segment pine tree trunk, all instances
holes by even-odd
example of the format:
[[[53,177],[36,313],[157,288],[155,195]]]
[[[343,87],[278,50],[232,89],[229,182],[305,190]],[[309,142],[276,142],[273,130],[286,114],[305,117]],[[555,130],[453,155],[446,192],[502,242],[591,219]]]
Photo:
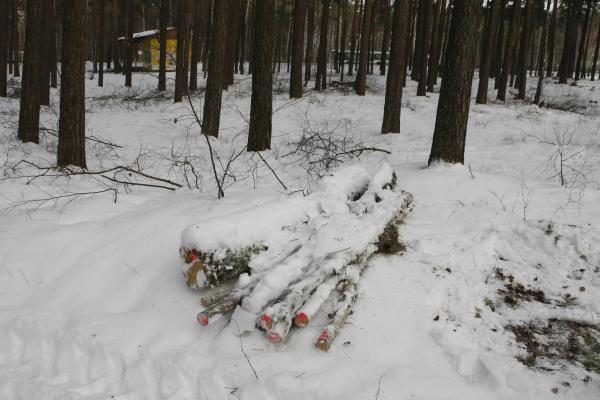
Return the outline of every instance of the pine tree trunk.
[[[132,87],[132,74],[134,51],[133,47],[134,13],[133,4],[133,0],[126,0],[126,37],[125,41],[126,47],[125,74],[125,87]]]
[[[524,24],[522,30],[522,42],[519,50],[520,56],[519,54],[518,91],[517,99],[525,99],[527,78],[527,52],[531,44],[532,29],[533,21],[533,5],[535,0],[528,0],[525,9]]]
[[[440,32],[443,28],[441,22],[443,9],[442,6],[442,0],[437,0],[434,7],[432,34],[428,64],[427,87],[427,92],[433,92],[437,81],[437,77],[439,58],[439,49],[441,38]]]
[[[454,5],[448,41],[448,57],[444,66],[444,76],[441,86],[431,153],[429,159],[429,165],[437,161],[443,161],[451,163],[464,163],[464,153],[472,83],[474,71],[478,30],[477,24],[480,12],[481,0],[454,0]]]
[[[546,45],[549,21],[548,15],[551,3],[551,0],[547,0],[547,4],[546,9],[543,15],[544,16],[543,25],[540,42],[540,52],[538,70],[538,81],[534,101],[535,105],[541,106],[543,93],[544,75],[546,56]]]
[[[273,30],[272,23],[274,15],[273,0],[259,0],[256,5],[255,28],[254,51],[254,71],[252,77],[252,89],[249,131],[247,151],[262,151],[270,149],[271,145],[272,111],[272,42]]]
[[[383,5],[384,9],[383,14],[383,34],[381,51],[380,74],[382,76],[386,74],[387,50],[389,46],[390,34],[390,22],[391,24],[390,15],[390,9],[389,0],[383,0]]]
[[[40,105],[50,106],[50,50],[51,42],[50,37],[51,27],[54,22],[51,17],[50,4],[51,0],[40,0],[43,4],[43,12],[45,16],[43,24],[44,38],[44,46],[39,50],[42,54],[42,63],[40,66],[41,70],[40,75]]]
[[[198,64],[200,61],[200,57],[202,53],[202,35],[206,29],[203,24],[204,20],[204,1],[195,1],[192,5],[194,16],[192,42],[192,57],[190,63],[190,81],[189,90],[198,90]]]
[[[276,54],[277,72],[280,73],[281,71],[282,47],[284,25],[283,21],[285,10],[286,0],[279,0],[281,5],[279,11],[277,18],[277,35],[276,50]]]
[[[591,80],[594,81],[595,79],[596,71],[600,49],[600,25],[599,23],[598,35],[597,33],[595,48],[592,66],[591,71]]]
[[[350,47],[350,52],[347,75],[352,76],[354,71],[354,67],[356,54],[357,36],[358,26],[358,18],[359,4],[360,4],[359,0],[354,0],[354,9],[353,13],[351,30]]]
[[[371,17],[373,10],[373,0],[365,0],[363,19],[360,41],[360,50],[359,65],[356,80],[356,93],[360,96],[364,96],[366,91],[366,79],[368,63],[368,47]]]
[[[494,51],[493,62],[493,70],[492,75],[495,81],[494,84],[494,89],[498,89],[499,85],[499,77],[501,73],[502,64],[504,51],[504,39],[505,17],[505,12],[507,0],[501,0],[501,2],[497,24],[498,25]]]
[[[240,74],[244,74],[246,51],[246,32],[247,28],[248,8],[248,1],[244,0],[242,6],[241,22],[240,31],[240,38],[238,66],[237,69]]]
[[[159,26],[159,68],[158,91],[166,91],[166,72],[167,50],[167,33],[168,21],[170,12],[169,8],[170,0],[161,0],[160,9]]]
[[[563,84],[567,83],[568,78],[572,78],[575,68],[576,52],[578,32],[579,16],[582,4],[582,0],[571,0],[568,4],[567,24],[564,39],[563,49],[558,73],[559,77],[559,83]]]
[[[547,71],[546,73],[548,77],[552,76],[554,65],[555,39],[556,35],[557,20],[558,8],[558,0],[553,0],[553,7],[550,24],[548,35],[548,41],[547,50],[548,54]]]
[[[303,89],[302,80],[303,78],[302,73],[304,42],[304,33],[306,9],[306,0],[295,0],[294,11],[293,33],[292,46],[291,74],[290,77],[290,98],[301,98]]]
[[[317,63],[317,70],[315,84],[315,90],[319,91],[327,89],[327,63],[328,55],[327,57],[328,49],[328,26],[329,16],[330,0],[323,0],[322,13],[320,25],[320,33]]]
[[[122,70],[121,46],[118,39],[119,35],[119,26],[120,4],[120,0],[112,0],[112,29],[111,27],[112,45],[113,71],[115,73],[120,73]],[[168,2],[171,0],[164,0]]]
[[[86,3],[79,0],[63,0],[63,38],[61,64],[61,85],[58,150],[57,162],[58,166],[74,165],[86,169],[85,142],[85,27]]]
[[[235,55],[239,36],[239,32],[241,9],[241,0],[224,0],[229,2],[229,8],[227,28],[227,41],[225,46],[224,65],[223,89],[227,90],[230,85],[234,83]]]
[[[58,88],[57,55],[57,34],[56,29],[57,25],[56,10],[56,4],[55,0],[50,0],[50,13],[49,18],[52,22],[50,23],[48,35],[49,57],[50,87],[54,88]]]
[[[9,11],[8,0],[0,0],[0,97],[7,97],[7,90],[8,72],[7,68],[8,60],[8,33],[9,29],[8,16]]]
[[[485,46],[479,73],[479,83],[476,103],[481,104],[486,104],[487,102],[488,85],[490,74],[491,65],[494,48],[496,27],[500,10],[500,0],[492,0],[491,7],[490,20],[484,41]]]
[[[418,0],[418,5],[416,19],[415,44],[414,45],[413,57],[411,71],[411,79],[414,81],[418,81],[421,68],[420,64],[422,59],[421,53],[425,50],[425,27],[426,23],[425,21],[427,14],[426,8],[427,6],[428,0]]]
[[[422,42],[422,47],[420,51],[419,69],[420,67],[417,91],[417,96],[426,96],[427,80],[428,56],[431,42],[432,24],[432,7],[433,3],[432,0],[425,0],[425,11]]]
[[[406,39],[408,27],[410,0],[395,0],[394,6],[389,69],[387,77],[386,88],[384,111],[382,127],[382,133],[400,133],[400,120],[406,57]]]
[[[19,46],[20,48],[19,20],[18,13],[20,0],[13,0],[13,11],[12,9],[13,17],[13,21],[16,21],[13,25],[13,32],[12,36],[13,42],[13,77],[20,77],[20,51]]]
[[[592,6],[592,1],[588,0],[587,3],[586,11],[583,26],[579,43],[579,47],[576,64],[575,75],[575,80],[581,79],[582,67],[585,63],[584,57],[586,46],[586,42],[589,24],[590,24],[590,18]]]
[[[98,43],[98,62],[99,66],[98,77],[98,86],[103,88],[104,78],[104,62],[105,54],[104,56],[105,46],[105,0],[97,0],[97,11],[99,14],[99,20]]]
[[[26,7],[26,25],[21,96],[19,114],[18,137],[22,142],[28,142],[39,143],[40,92],[42,55],[40,51],[44,43],[44,37],[43,22],[44,18],[43,9],[43,4],[38,0],[27,0]]]
[[[226,19],[228,11],[228,1],[215,1],[213,4],[213,13],[211,34],[210,53],[208,59],[208,71],[202,126],[202,133],[211,136],[218,137],[220,123],[221,103],[222,98],[223,78],[224,56],[226,33]]]
[[[497,99],[505,102],[509,74],[512,64],[513,55],[515,50],[517,34],[520,16],[521,4],[521,0],[514,0],[512,10],[511,20],[507,36],[503,61],[503,67],[499,78],[500,80],[498,88]]]
[[[344,80],[345,67],[346,59],[346,52],[347,30],[348,21],[347,16],[347,12],[348,6],[346,0],[341,0],[343,9],[342,16],[342,30],[341,49],[342,57],[341,61],[340,74],[340,81]]]
[[[308,0],[307,11],[308,15],[307,28],[307,38],[305,58],[305,62],[304,81],[306,86],[311,77],[312,71],[314,44],[315,22],[315,0]]]
[[[181,102],[183,98],[183,95],[187,93],[187,86],[188,66],[186,62],[186,58],[189,57],[191,9],[191,0],[180,0],[179,4],[177,28],[176,75],[174,103]]]

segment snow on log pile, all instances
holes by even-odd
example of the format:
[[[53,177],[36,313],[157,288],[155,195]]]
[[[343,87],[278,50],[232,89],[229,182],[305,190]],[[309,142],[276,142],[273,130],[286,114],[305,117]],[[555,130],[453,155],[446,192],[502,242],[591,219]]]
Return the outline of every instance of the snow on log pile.
[[[181,254],[184,261],[183,270],[187,285],[193,289],[220,287],[218,291],[202,297],[202,304],[205,308],[197,316],[199,324],[206,325],[215,316],[233,313],[239,331],[249,331],[258,328],[265,331],[268,340],[275,343],[285,340],[292,326],[302,327],[308,324],[328,300],[337,304],[330,321],[316,341],[316,347],[327,350],[350,314],[358,293],[356,286],[370,256],[378,252],[389,253],[401,251],[403,247],[398,241],[397,226],[412,208],[412,195],[397,188],[395,172],[385,163],[373,177],[360,166],[345,167],[321,179],[315,192],[305,197],[292,197],[268,203],[240,212],[207,220],[189,227],[182,234]],[[225,289],[234,278],[238,279],[231,289]]]

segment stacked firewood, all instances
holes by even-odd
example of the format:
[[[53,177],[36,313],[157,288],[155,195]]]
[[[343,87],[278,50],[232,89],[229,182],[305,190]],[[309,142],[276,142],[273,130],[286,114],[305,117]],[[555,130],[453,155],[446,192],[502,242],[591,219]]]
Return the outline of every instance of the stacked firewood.
[[[183,270],[187,285],[194,289],[217,287],[200,299],[204,308],[197,316],[198,322],[205,327],[216,316],[233,314],[238,328],[247,331],[256,328],[264,331],[268,340],[276,344],[285,340],[293,326],[304,327],[311,322],[326,302],[336,302],[335,310],[329,314],[330,322],[315,341],[319,349],[328,350],[350,314],[358,295],[358,283],[370,257],[376,253],[395,253],[405,249],[398,237],[398,226],[412,208],[412,195],[397,188],[396,175],[388,164],[384,164],[372,177],[360,166],[345,167],[320,180],[317,190],[308,196],[279,199],[244,211],[213,219],[191,226],[183,232],[181,254],[184,261]]]

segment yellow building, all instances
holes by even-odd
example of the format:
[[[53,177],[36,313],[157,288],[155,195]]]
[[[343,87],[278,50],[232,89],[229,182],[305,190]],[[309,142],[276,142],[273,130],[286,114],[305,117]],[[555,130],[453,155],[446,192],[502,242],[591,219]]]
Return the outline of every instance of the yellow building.
[[[134,56],[134,63],[133,68],[137,70],[150,71],[158,71],[159,67],[160,48],[159,39],[159,30],[150,30],[133,34]],[[166,69],[173,72],[176,68],[177,29],[173,27],[167,29],[166,62]],[[119,41],[124,42],[126,37],[120,37]]]

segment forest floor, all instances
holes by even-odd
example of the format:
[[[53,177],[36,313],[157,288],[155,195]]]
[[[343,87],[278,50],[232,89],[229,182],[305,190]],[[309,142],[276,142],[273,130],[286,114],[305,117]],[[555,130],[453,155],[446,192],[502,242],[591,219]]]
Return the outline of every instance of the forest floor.
[[[581,82],[576,86],[546,83],[546,109],[515,101],[471,106],[464,164],[427,166],[438,96],[415,97],[416,86],[410,81],[405,92],[401,135],[380,135],[385,78],[370,76],[367,96],[359,97],[340,86],[293,101],[288,100],[286,76],[278,76],[274,101],[273,150],[264,157],[287,188],[286,192],[262,159],[244,151],[251,79],[242,75],[224,96],[220,138],[213,142],[218,176],[222,177],[226,196],[218,201],[208,151],[188,103],[173,105],[172,90],[163,96],[155,93],[155,76],[136,74],[133,89],[122,88],[123,77],[107,74],[104,89],[87,81],[88,169],[93,172],[124,166],[164,180],[160,182],[123,169],[92,175],[65,174],[48,168],[55,164],[58,92],[53,89],[52,106],[43,108],[41,145],[21,144],[16,140],[19,98],[0,100],[0,399],[253,399],[323,400],[330,399],[590,399],[600,397],[600,158],[600,83]],[[201,309],[198,293],[185,287],[178,251],[182,229],[196,222],[310,190],[317,178],[340,162],[361,163],[372,173],[384,159],[396,170],[400,187],[414,194],[414,209],[399,230],[408,250],[403,256],[375,256],[362,278],[354,312],[328,354],[313,348],[325,318],[293,333],[285,343],[273,346],[258,332],[238,337],[224,318],[201,328],[194,317]],[[363,147],[375,147],[392,153],[364,152],[360,159],[346,154]],[[176,190],[117,183],[113,180],[160,185]],[[202,95],[194,94],[191,103],[200,112]],[[533,95],[535,78],[529,78],[528,95]]]

